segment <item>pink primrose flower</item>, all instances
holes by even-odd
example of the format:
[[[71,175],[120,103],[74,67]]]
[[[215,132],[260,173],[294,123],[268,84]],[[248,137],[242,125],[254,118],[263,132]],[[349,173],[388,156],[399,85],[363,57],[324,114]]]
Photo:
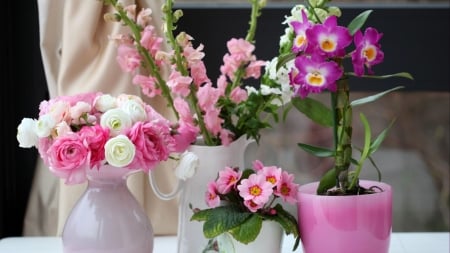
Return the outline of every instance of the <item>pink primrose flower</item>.
[[[251,174],[248,179],[243,179],[237,187],[239,191],[239,195],[245,200],[252,200],[256,204],[266,204],[273,192],[273,187],[271,183],[266,181],[266,179],[263,175]]]
[[[253,200],[249,199],[251,200],[246,200],[244,201],[244,205],[246,206],[249,211],[254,213],[258,211],[259,209],[263,208],[264,204],[262,203],[255,203]]]
[[[120,44],[118,48],[118,53],[117,58],[116,58],[121,68],[124,72],[132,72],[136,70],[140,65],[141,61],[141,57],[138,52],[136,48],[129,45],[124,44]]]
[[[86,180],[85,175],[85,170],[89,168],[90,152],[88,148],[78,134],[69,134],[58,138],[53,142],[46,152],[50,171],[57,176],[64,179],[66,184],[75,184],[84,182]]]
[[[270,182],[272,185],[273,186],[277,185],[281,178],[281,172],[282,172],[281,168],[279,168],[275,166],[266,166],[268,167],[263,167],[259,172],[259,174],[263,175],[265,177],[266,181]]]
[[[364,73],[364,65],[367,69],[369,74],[374,74],[371,68],[373,66],[380,63],[384,60],[384,54],[378,41],[382,38],[383,34],[378,32],[376,29],[370,27],[365,30],[364,37],[361,31],[357,31],[354,36],[354,41],[356,48],[351,54],[353,67],[356,75],[361,77]]]
[[[256,172],[260,171],[264,168],[264,164],[259,160],[254,160],[252,163],[252,167]]]
[[[213,182],[209,182],[207,186],[207,191],[205,195],[205,199],[208,207],[213,208],[218,207],[220,203],[220,198],[217,194],[217,186],[215,181],[211,181]]]
[[[140,85],[141,88],[144,94],[151,98],[152,98],[161,94],[161,90],[160,89],[156,87],[156,81],[154,77],[141,75],[138,74],[133,78],[132,83],[136,85]]]
[[[294,175],[289,173],[285,171],[283,171],[281,175],[281,177],[278,183],[274,192],[274,194],[280,197],[286,202],[293,204],[297,202],[298,189],[299,185],[294,183]]]
[[[236,184],[240,179],[242,175],[242,171],[237,171],[232,168],[227,166],[224,170],[219,171],[218,179],[216,180],[217,186],[217,192],[221,194],[226,194],[230,192],[232,188],[234,188]]]

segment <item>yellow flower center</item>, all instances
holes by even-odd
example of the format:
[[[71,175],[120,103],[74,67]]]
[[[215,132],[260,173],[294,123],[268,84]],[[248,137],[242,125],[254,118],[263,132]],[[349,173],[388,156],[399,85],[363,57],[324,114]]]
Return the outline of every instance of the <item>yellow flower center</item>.
[[[295,42],[295,43],[297,47],[301,47],[306,41],[306,37],[302,35],[300,35],[296,37]]]
[[[367,61],[371,62],[372,61],[376,58],[377,53],[376,49],[372,46],[368,46],[370,47],[366,47],[363,51],[363,53],[364,57],[368,60]]]
[[[334,41],[327,38],[328,39],[323,40],[320,44],[320,48],[324,51],[327,52],[331,52],[335,51],[336,47],[336,43]]]
[[[274,184],[275,184],[277,180],[276,179],[273,175],[268,176],[266,177],[266,181],[271,183]]]
[[[312,72],[314,73],[309,73],[306,78],[309,85],[319,87],[325,84],[325,78],[318,72]]]
[[[255,185],[251,187],[250,186],[249,193],[253,196],[259,196],[261,194],[262,190],[259,186]]]
[[[282,195],[286,196],[289,195],[289,194],[291,190],[288,186],[287,188],[287,184],[282,184],[280,191]]]

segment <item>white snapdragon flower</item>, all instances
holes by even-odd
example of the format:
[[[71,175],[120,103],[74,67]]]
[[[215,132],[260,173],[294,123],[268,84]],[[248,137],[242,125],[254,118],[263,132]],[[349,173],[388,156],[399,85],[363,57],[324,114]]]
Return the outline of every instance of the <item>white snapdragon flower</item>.
[[[197,169],[199,165],[199,160],[198,156],[191,152],[186,151],[181,155],[180,160],[177,167],[176,166],[175,174],[179,179],[184,180],[190,178],[195,174]]]
[[[94,107],[99,111],[101,112],[105,112],[109,110],[117,107],[116,98],[108,94],[105,94],[100,96],[96,99]]]
[[[19,143],[19,147],[25,148],[29,148],[35,146],[37,146],[38,142],[38,137],[35,131],[36,121],[36,120],[29,118],[23,118],[21,122],[17,129],[17,135],[16,137]]]
[[[35,126],[35,131],[38,137],[42,138],[43,137],[49,137],[52,132],[52,131],[56,124],[56,122],[52,115],[48,114],[47,114],[40,116]]]
[[[128,128],[132,126],[132,121],[130,115],[125,112],[122,109],[116,108],[107,111],[102,115],[100,120],[100,124],[102,127],[109,128],[111,136],[116,136],[120,134],[123,130]]]
[[[273,88],[267,85],[263,84],[261,84],[260,88],[262,96],[263,95],[273,95],[271,94],[279,95],[281,94],[281,90],[277,88]]]
[[[108,140],[105,144],[105,157],[107,162],[111,165],[117,167],[124,167],[130,164],[133,160],[135,156],[136,147],[129,139],[126,135],[119,135]]]
[[[147,119],[147,115],[144,107],[142,104],[135,100],[128,100],[121,104],[120,108],[129,115],[132,121],[133,122],[144,121]]]
[[[258,92],[253,86],[246,86],[245,88],[247,92],[248,95],[255,93],[259,93]]]

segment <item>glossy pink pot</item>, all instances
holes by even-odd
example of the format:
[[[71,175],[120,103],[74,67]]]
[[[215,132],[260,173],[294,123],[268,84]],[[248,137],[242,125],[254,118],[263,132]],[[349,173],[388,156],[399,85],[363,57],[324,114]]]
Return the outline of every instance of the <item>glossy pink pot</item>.
[[[305,253],[388,253],[392,228],[392,190],[390,186],[384,183],[373,181],[361,181],[361,186],[366,187],[376,186],[384,190],[381,192],[367,195],[351,196],[321,196],[316,194],[318,182],[308,184],[301,186],[299,192],[298,213],[299,227],[303,249]]]

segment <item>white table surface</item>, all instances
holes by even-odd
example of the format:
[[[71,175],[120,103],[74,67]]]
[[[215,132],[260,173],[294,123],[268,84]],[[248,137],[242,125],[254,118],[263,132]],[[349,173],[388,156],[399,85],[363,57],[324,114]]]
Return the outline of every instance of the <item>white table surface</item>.
[[[449,253],[449,244],[450,236],[448,232],[440,232],[436,233],[393,233],[391,238],[390,253]],[[0,240],[0,253],[62,253],[62,243],[60,237],[8,237]],[[155,237],[154,246],[154,253],[176,253],[177,238],[174,236],[168,236],[166,237]],[[283,241],[283,253],[292,252],[293,241],[293,237],[286,237]],[[302,253],[301,246],[299,248],[295,253]]]

